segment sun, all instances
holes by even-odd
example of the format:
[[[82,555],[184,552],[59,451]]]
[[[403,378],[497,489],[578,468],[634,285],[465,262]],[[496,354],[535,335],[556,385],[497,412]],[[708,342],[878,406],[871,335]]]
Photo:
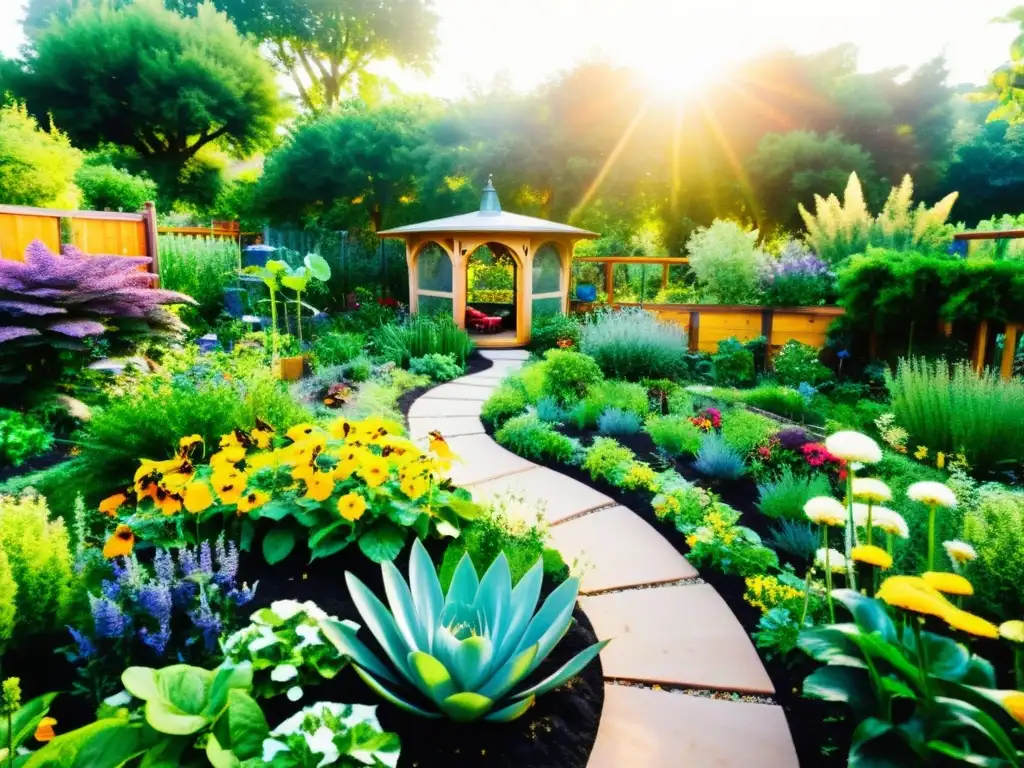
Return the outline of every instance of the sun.
[[[655,45],[648,51],[637,51],[630,62],[641,74],[652,97],[657,101],[672,103],[680,103],[692,101],[726,75],[734,61],[724,47],[711,41],[704,44],[696,44],[689,40],[686,46]]]

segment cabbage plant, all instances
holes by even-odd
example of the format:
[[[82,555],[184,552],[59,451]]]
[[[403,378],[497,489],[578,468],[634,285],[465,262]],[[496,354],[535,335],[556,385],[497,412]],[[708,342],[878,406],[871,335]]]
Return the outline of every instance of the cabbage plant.
[[[389,609],[355,575],[346,572],[346,584],[363,620],[387,656],[390,665],[378,658],[357,636],[356,630],[341,622],[326,619],[322,624],[323,635],[350,659],[355,670],[378,695],[411,713],[430,718],[448,717],[461,723],[481,719],[496,722],[510,722],[525,713],[536,697],[554,689],[581,671],[609,641],[598,642],[579,653],[548,677],[529,685],[525,682],[550,653],[569,629],[579,587],[578,579],[570,578],[556,588],[536,611],[543,578],[543,561],[539,559],[514,588],[506,555],[500,554],[480,579],[468,554],[458,563],[446,596],[432,562],[418,539],[411,552],[408,584],[391,561],[381,563]],[[423,696],[428,704],[413,703]]]

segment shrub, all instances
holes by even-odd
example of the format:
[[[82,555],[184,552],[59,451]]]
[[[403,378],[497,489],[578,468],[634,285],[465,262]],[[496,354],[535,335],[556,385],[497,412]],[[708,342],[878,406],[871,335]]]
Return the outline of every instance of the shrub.
[[[518,388],[522,393],[527,403],[535,404],[542,399],[545,385],[546,367],[545,362],[537,362],[525,365],[506,380],[509,384]]]
[[[754,379],[754,354],[733,336],[719,341],[718,350],[712,357],[715,383],[720,386],[739,386],[752,383]]]
[[[703,434],[698,427],[691,422],[690,418],[678,415],[652,417],[646,422],[645,429],[655,444],[673,456],[695,455],[700,449]]]
[[[548,423],[559,423],[564,421],[567,416],[566,412],[562,409],[554,398],[546,397],[538,401],[535,407],[537,417],[542,421]]]
[[[818,473],[807,475],[794,473],[790,467],[785,467],[778,479],[758,485],[759,499],[757,505],[762,514],[775,519],[787,519],[797,521],[806,519],[802,508],[808,500],[817,496],[827,496],[831,494],[831,485],[826,475]]]
[[[965,361],[951,367],[941,360],[932,361],[916,358],[900,361],[896,374],[886,374],[886,382],[891,398],[891,408],[898,424],[909,432],[911,446],[924,445],[933,452],[964,453],[970,465],[984,469],[991,469],[1004,462],[1024,461],[1024,442],[1020,439],[1024,426],[1024,382],[1017,380],[1004,381],[994,372],[977,375]]]
[[[580,350],[593,357],[605,375],[611,378],[639,381],[645,378],[678,378],[683,372],[683,356],[688,352],[687,337],[680,325],[659,321],[655,315],[639,308],[597,312],[583,327]]]
[[[312,346],[312,356],[314,364],[317,369],[346,364],[361,354],[366,338],[360,333],[346,333],[328,332],[317,336]]]
[[[11,497],[0,497],[0,549],[6,557],[13,580],[17,585],[16,600],[15,634],[21,641],[28,636],[57,629],[65,624],[74,599],[74,578],[69,536],[62,518],[50,521],[48,506],[42,497],[26,495],[18,499]]]
[[[600,416],[606,408],[602,401],[596,400],[585,399],[574,406],[568,414],[569,421],[581,430],[586,429],[592,429],[596,428]]]
[[[791,388],[772,385],[762,385],[743,393],[741,398],[742,402],[753,407],[793,420],[814,422],[813,416],[804,397],[796,390]]]
[[[543,394],[552,397],[561,404],[569,404],[577,402],[586,395],[590,387],[602,378],[601,371],[594,359],[585,354],[568,350],[554,349],[545,353]]]
[[[772,259],[768,260],[760,276],[761,288],[764,294],[764,303],[769,306],[786,307],[817,306],[825,303],[825,299],[831,289],[834,278],[828,264],[796,241],[790,240],[783,248],[777,260]]]
[[[17,618],[17,603],[16,599],[18,586],[14,579],[9,560],[5,552],[0,548],[0,649],[5,648],[14,636],[15,626]]]
[[[498,427],[507,420],[522,413],[528,404],[521,390],[506,381],[495,389],[482,408],[481,415],[481,420],[494,427]]]
[[[690,237],[686,245],[690,260],[690,266],[704,292],[704,299],[710,303],[731,304],[757,303],[759,275],[767,258],[763,251],[756,247],[758,231],[746,232],[735,222],[716,219],[711,226],[698,228]]]
[[[722,420],[721,435],[727,444],[734,448],[742,456],[746,457],[750,455],[758,448],[766,444],[778,430],[777,424],[770,419],[754,412],[743,410],[732,410],[726,414]]]
[[[457,326],[450,315],[442,314],[431,316],[416,314],[403,323],[390,323],[379,327],[373,337],[373,343],[380,356],[404,368],[408,368],[411,359],[433,353],[451,355],[459,365],[464,367],[472,349],[472,342],[468,333]]]
[[[453,380],[462,375],[464,369],[459,365],[451,355],[443,355],[435,353],[416,358],[410,360],[409,370],[415,374],[428,376],[433,382],[444,382]]]
[[[776,377],[781,384],[794,387],[805,382],[815,387],[825,382],[831,381],[835,378],[833,372],[819,361],[819,352],[813,347],[795,340],[791,340],[785,343],[773,360],[773,366]]]
[[[346,378],[354,382],[365,382],[370,379],[372,372],[373,364],[370,358],[364,355],[360,355],[348,363],[344,366]]]
[[[603,435],[613,436],[618,435],[633,435],[640,431],[641,425],[641,419],[635,413],[617,408],[607,408],[600,416],[598,420],[598,431]]]
[[[779,523],[772,526],[771,531],[766,543],[778,552],[784,552],[799,560],[809,563],[813,561],[817,550],[821,544],[821,536],[805,518],[801,520],[780,519]]]
[[[4,408],[0,408],[0,469],[10,466],[19,467],[27,460],[50,450],[53,442],[53,435],[32,416]]]
[[[186,321],[194,322],[195,315],[212,324],[224,308],[224,290],[235,284],[239,261],[238,245],[230,240],[169,234],[160,234],[158,238],[161,287],[191,296],[199,305],[184,316]]]
[[[614,485],[635,460],[634,453],[611,438],[605,437],[597,437],[585,452],[583,468],[588,471],[592,479],[596,480],[600,479]]]
[[[534,414],[522,414],[508,419],[496,433],[495,438],[498,443],[524,458],[539,459],[547,458],[562,462],[569,462],[575,451],[575,442],[570,438],[558,432],[549,425],[543,422]]]
[[[12,104],[0,107],[0,203],[27,206],[70,208],[75,207],[76,191],[73,182],[74,175],[81,162],[81,153],[72,146],[67,136],[55,129],[42,130],[23,105]]]
[[[714,479],[731,480],[737,479],[745,473],[746,469],[742,455],[722,439],[719,435],[712,433],[705,437],[698,452],[694,467],[697,471],[706,476]]]
[[[1024,614],[1024,592],[1020,589],[1024,579],[1024,548],[1020,545],[1024,537],[1024,493],[1013,491],[997,485],[981,487],[977,508],[968,511],[964,521],[963,537],[976,546],[978,557],[969,564],[968,574],[975,588],[976,599],[984,604],[986,611],[1004,620],[1018,618]]]
[[[137,176],[108,164],[85,164],[75,175],[75,183],[81,191],[83,208],[102,211],[107,210],[131,212],[142,211],[145,202],[156,200],[157,190],[155,182],[142,176]]]
[[[605,380],[597,383],[589,388],[585,400],[604,407],[615,407],[635,414],[640,417],[644,417],[649,409],[649,398],[647,389],[640,384],[615,380]]]
[[[567,346],[574,347],[579,345],[581,337],[581,324],[575,316],[557,313],[542,316],[533,320],[529,349],[537,352],[541,352],[558,347],[559,343],[572,342]]]

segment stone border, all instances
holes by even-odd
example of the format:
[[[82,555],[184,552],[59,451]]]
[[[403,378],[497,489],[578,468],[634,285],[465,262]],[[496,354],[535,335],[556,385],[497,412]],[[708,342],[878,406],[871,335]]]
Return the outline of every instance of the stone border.
[[[510,494],[523,499],[525,508],[545,508],[554,544],[582,575],[580,603],[600,638],[614,638],[601,655],[605,682],[605,703],[588,768],[659,768],[681,764],[720,767],[798,768],[798,760],[783,710],[770,700],[775,690],[747,634],[718,593],[700,579],[697,571],[645,520],[591,487],[508,452],[485,434],[479,419],[481,405],[503,376],[518,368],[528,356],[524,350],[480,351],[496,363],[485,376],[473,375],[430,389],[412,404],[408,416],[411,437],[422,440],[432,428],[442,432],[462,461],[453,468],[452,480],[482,496]]]

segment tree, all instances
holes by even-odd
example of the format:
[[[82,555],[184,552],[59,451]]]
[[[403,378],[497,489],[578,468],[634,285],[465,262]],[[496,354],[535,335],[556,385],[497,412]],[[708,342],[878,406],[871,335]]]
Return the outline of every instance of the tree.
[[[75,182],[81,191],[81,203],[84,209],[136,212],[141,210],[146,202],[156,199],[156,184],[148,178],[137,176],[104,162],[88,162],[75,174]]]
[[[798,203],[810,205],[815,194],[825,196],[842,193],[851,172],[855,172],[862,179],[870,179],[874,174],[872,157],[859,146],[845,141],[839,134],[832,132],[823,137],[813,131],[793,131],[785,134],[772,133],[765,135],[758,145],[757,150],[747,163],[760,207],[758,215],[758,228],[764,233],[777,226],[792,229],[799,228]]]
[[[242,38],[226,16],[207,3],[198,7],[195,18],[187,18],[165,9],[157,0],[142,0],[123,7],[82,5],[65,20],[56,16],[41,30],[27,54],[24,74],[15,81],[35,116],[50,115],[78,147],[94,148],[109,142],[132,150],[161,185],[178,182],[184,170],[204,148],[216,146],[240,157],[271,145],[283,110],[272,70],[253,46]]]
[[[999,102],[988,115],[988,120],[1002,120],[1014,123],[1024,122],[1024,6],[1019,6],[1003,17],[995,20],[1000,22],[1020,25],[1020,33],[1010,45],[1010,60],[992,74],[988,86],[976,95],[979,100]]]
[[[956,218],[972,228],[981,220],[1000,213],[1024,211],[1024,125],[1012,125],[1002,120],[976,125],[965,126],[954,151],[944,182],[945,189],[960,191]]]
[[[81,154],[71,146],[67,136],[54,129],[44,132],[20,104],[0,107],[0,203],[44,207],[48,206],[75,207],[77,194],[73,179],[81,162]]]

